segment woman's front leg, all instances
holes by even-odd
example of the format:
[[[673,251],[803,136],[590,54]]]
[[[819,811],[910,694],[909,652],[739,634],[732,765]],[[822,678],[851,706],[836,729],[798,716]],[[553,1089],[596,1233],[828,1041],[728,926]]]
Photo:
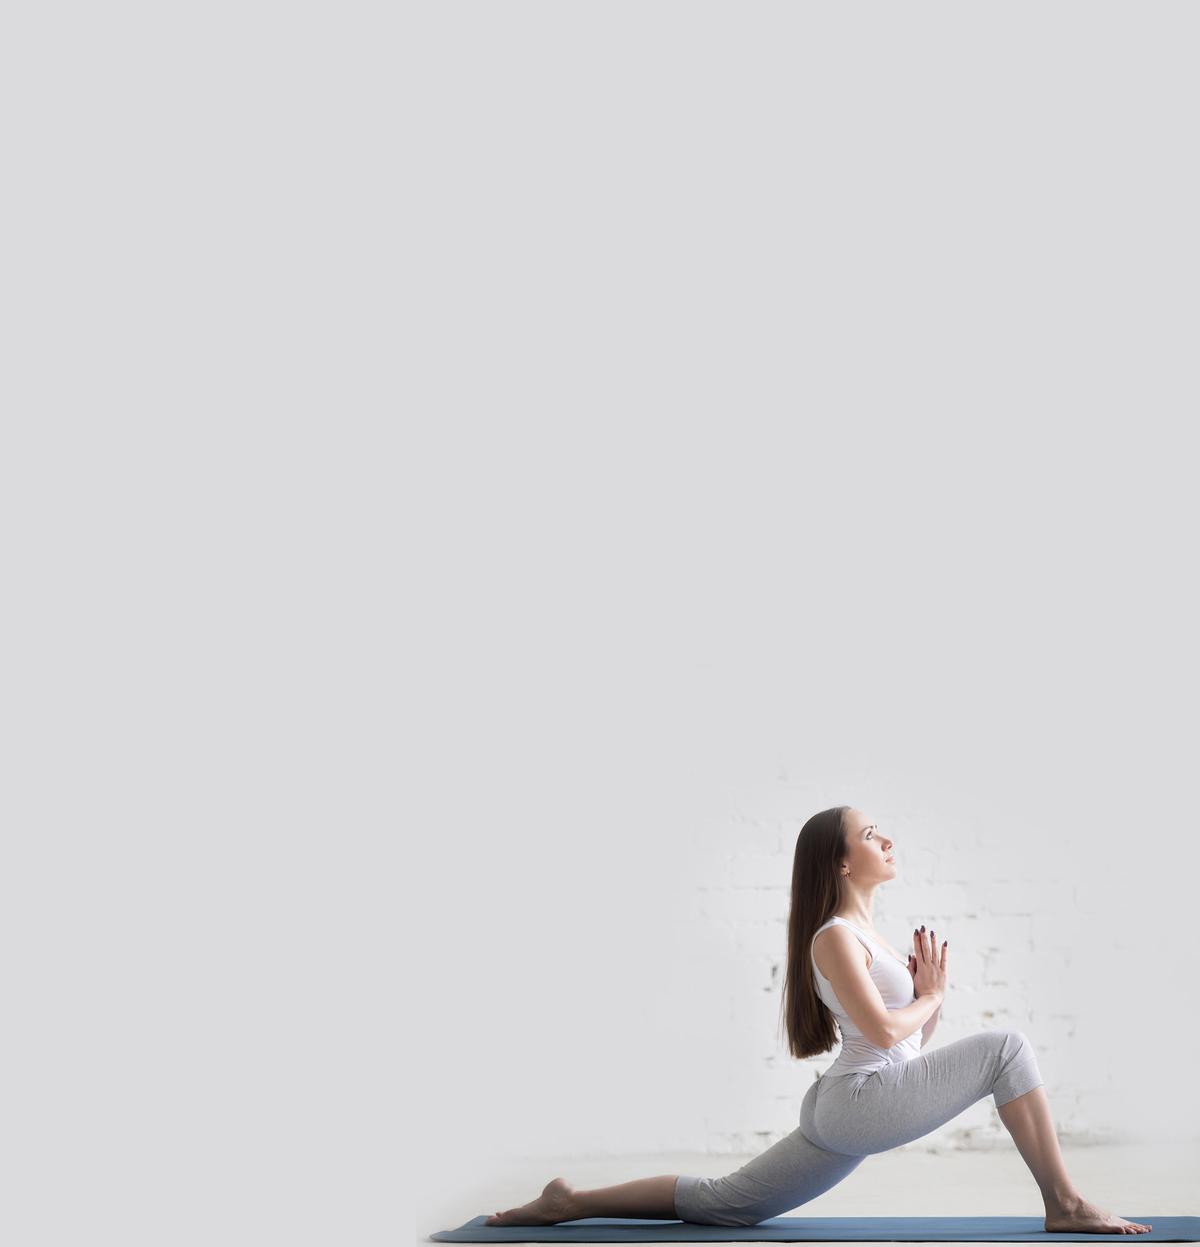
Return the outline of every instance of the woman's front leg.
[[[1126,1233],[1145,1233],[1152,1229],[1151,1225],[1129,1221],[1097,1206],[1084,1198],[1068,1175],[1060,1148],[1044,1085],[1039,1086],[999,1105],[998,1113],[1040,1188],[1045,1206],[1045,1228],[1047,1232]]]

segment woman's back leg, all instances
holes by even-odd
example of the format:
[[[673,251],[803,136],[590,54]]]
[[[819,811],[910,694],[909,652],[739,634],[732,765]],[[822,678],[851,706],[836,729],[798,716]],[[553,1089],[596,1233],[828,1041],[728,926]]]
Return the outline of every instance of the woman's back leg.
[[[782,1214],[811,1200],[837,1184],[861,1163],[863,1157],[834,1154],[814,1144],[798,1128],[736,1171],[719,1178],[700,1178],[680,1174],[675,1187],[676,1216],[687,1222],[727,1226],[748,1226]]]

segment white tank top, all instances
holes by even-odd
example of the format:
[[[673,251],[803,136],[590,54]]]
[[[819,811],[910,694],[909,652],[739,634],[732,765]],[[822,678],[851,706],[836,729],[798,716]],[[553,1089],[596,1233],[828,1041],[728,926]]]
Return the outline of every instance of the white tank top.
[[[890,1048],[882,1048],[868,1041],[840,1004],[829,981],[818,968],[810,947],[818,994],[834,1015],[842,1034],[842,1050],[824,1076],[836,1076],[858,1072],[871,1072],[889,1065],[912,1059],[920,1054],[922,1033],[918,1030]],[[837,915],[818,928],[813,937],[836,923],[848,927],[873,956],[868,972],[889,1011],[905,1007],[915,999],[914,981],[908,967],[857,927]]]

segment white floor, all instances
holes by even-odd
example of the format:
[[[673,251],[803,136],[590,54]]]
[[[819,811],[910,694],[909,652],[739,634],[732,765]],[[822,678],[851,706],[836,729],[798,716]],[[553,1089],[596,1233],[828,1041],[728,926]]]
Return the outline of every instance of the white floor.
[[[944,1151],[939,1153],[902,1148],[868,1158],[838,1186],[786,1216],[1003,1215],[1040,1216],[1043,1210],[1038,1190],[1016,1149],[985,1152]],[[735,1170],[750,1157],[710,1157],[680,1155],[616,1160],[508,1160],[491,1173],[463,1173],[451,1190],[449,1181],[429,1183],[416,1196],[416,1242],[427,1242],[429,1233],[457,1227],[476,1216],[529,1201],[551,1177],[562,1176],[576,1186],[595,1187],[665,1173],[715,1176]],[[1150,1147],[1101,1146],[1063,1150],[1070,1174],[1086,1197],[1121,1216],[1152,1222],[1154,1216],[1200,1215],[1200,1144]]]

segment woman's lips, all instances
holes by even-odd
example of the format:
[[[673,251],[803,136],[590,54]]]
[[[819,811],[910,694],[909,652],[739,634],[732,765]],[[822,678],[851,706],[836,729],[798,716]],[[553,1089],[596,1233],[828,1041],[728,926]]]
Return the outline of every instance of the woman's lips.
[[[894,856],[889,856],[886,860],[890,863],[894,863]]]

